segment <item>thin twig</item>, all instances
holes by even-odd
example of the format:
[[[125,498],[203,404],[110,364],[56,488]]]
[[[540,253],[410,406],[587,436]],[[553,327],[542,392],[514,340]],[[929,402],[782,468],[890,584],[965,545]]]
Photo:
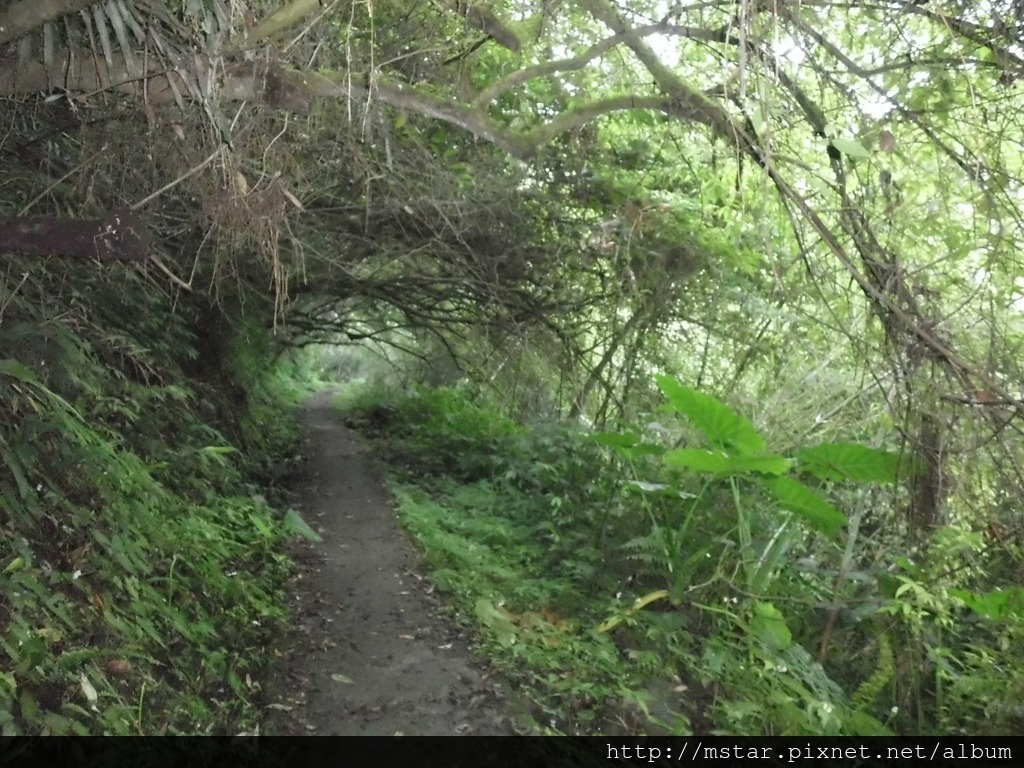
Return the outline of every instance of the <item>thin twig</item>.
[[[31,208],[37,203],[53,189],[74,174],[88,166],[97,157],[108,149],[105,144],[101,149],[94,153],[81,163],[76,166],[46,187],[20,210],[18,215],[23,216],[27,215]]]
[[[146,197],[129,207],[129,211],[135,211],[153,200],[165,192],[176,186],[208,165],[220,154],[222,148],[218,147],[212,154],[201,163],[186,172]]]
[[[184,290],[191,292],[192,290],[191,286],[183,281],[169,270],[155,254],[151,254],[148,260],[157,266],[171,281]]]

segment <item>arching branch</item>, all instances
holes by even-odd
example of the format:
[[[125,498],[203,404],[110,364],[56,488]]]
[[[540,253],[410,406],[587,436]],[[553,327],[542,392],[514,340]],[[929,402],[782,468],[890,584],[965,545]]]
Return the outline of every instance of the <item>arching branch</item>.
[[[537,78],[582,70],[590,63],[625,41],[627,34],[615,34],[590,46],[587,50],[574,57],[547,62],[518,70],[497,81],[483,90],[474,101],[474,106],[483,107],[491,103],[505,93],[518,86]],[[659,23],[631,30],[628,34],[643,37],[655,34],[675,35],[695,39],[725,42],[725,32],[698,28],[673,26],[665,23]]]

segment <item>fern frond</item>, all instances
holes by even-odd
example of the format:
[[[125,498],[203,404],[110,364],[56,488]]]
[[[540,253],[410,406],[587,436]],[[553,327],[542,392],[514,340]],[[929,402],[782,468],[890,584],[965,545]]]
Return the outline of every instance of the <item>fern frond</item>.
[[[879,654],[875,672],[858,688],[852,699],[853,706],[860,711],[871,707],[884,687],[890,682],[894,673],[894,659],[890,641],[887,633],[883,632],[878,635]]]

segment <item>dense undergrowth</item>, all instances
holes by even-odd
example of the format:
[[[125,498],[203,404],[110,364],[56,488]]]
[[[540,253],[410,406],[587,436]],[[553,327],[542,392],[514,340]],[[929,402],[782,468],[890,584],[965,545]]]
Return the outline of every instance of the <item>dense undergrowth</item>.
[[[718,401],[663,377],[659,382],[668,402],[660,412],[616,432],[590,436],[575,427],[524,428],[459,389],[421,389],[407,395],[375,387],[352,388],[335,403],[367,435],[389,470],[402,517],[432,562],[434,583],[479,631],[484,652],[525,691],[536,731],[570,733],[707,733],[759,735],[1005,734],[1019,732],[1024,722],[1024,671],[1016,652],[1024,633],[1020,589],[1000,589],[985,572],[983,551],[971,531],[953,527],[937,532],[927,554],[855,534],[869,508],[883,505],[901,478],[915,471],[896,454],[848,442],[804,447],[791,456],[777,455],[749,422]]]
[[[0,730],[4,734],[119,734],[234,733],[257,728],[261,672],[271,654],[271,642],[283,617],[283,585],[290,565],[280,546],[289,533],[286,521],[265,498],[294,450],[297,429],[280,412],[297,394],[282,365],[268,367],[274,349],[268,333],[243,324],[227,331],[209,324],[212,314],[155,294],[138,273],[107,274],[90,264],[58,269],[35,269],[0,284],[0,660]]]

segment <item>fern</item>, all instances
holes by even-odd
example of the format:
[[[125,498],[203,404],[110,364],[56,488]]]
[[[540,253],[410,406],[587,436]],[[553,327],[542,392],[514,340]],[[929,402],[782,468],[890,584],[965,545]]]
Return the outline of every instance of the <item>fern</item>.
[[[859,710],[867,709],[873,704],[883,689],[892,679],[894,672],[894,659],[890,641],[887,633],[881,632],[878,637],[879,652],[877,665],[874,672],[857,690],[852,699],[853,706]]]
[[[641,569],[637,576],[648,577],[666,577],[675,570],[674,558],[668,549],[659,530],[655,529],[644,536],[636,537],[625,542],[620,546],[624,553],[624,558],[631,562],[641,564]]]

